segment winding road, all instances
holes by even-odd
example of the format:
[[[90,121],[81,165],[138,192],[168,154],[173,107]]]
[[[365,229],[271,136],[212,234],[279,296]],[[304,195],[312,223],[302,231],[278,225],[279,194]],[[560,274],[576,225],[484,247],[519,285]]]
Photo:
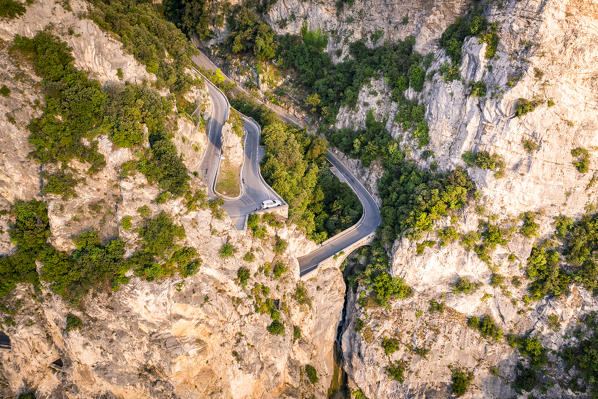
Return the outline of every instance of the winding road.
[[[299,258],[300,277],[316,269],[321,262],[339,253],[374,233],[381,221],[380,211],[372,196],[346,166],[333,154],[329,152],[326,156],[327,160],[337,169],[355,193],[362,204],[363,212],[359,221],[353,226],[322,243],[318,248],[306,255]],[[241,195],[234,199],[224,199],[224,207],[238,229],[244,229],[247,215],[259,209],[263,200],[270,199],[277,199],[284,203],[282,199],[262,178],[259,167],[264,151],[259,145],[259,138],[261,130],[258,124],[250,118],[243,116],[246,134],[244,151],[245,155],[241,176]],[[209,80],[205,78],[213,104],[212,115],[207,126],[208,145],[200,167],[200,174],[208,184],[208,196],[213,199],[217,196],[214,189],[221,157],[222,135],[222,127],[228,117],[230,105],[225,95]],[[194,62],[199,66],[213,70],[218,68],[202,53],[200,57],[194,58]],[[275,108],[269,107],[286,121],[295,124],[300,124],[295,119]]]
[[[233,221],[237,229],[241,230],[245,228],[247,215],[261,209],[261,203],[268,199],[275,199],[284,204],[284,200],[264,181],[261,175],[259,165],[265,151],[259,144],[261,130],[259,126],[254,120],[243,115],[245,132],[244,157],[241,173],[241,194],[236,198],[223,198],[224,202],[223,206]],[[208,198],[214,198],[219,197],[215,191],[215,185],[221,158],[222,140],[222,128],[228,117],[230,109],[230,105],[225,95],[215,86],[209,80],[205,79],[213,105],[213,110],[207,126],[208,145],[200,167],[200,174],[208,184]]]

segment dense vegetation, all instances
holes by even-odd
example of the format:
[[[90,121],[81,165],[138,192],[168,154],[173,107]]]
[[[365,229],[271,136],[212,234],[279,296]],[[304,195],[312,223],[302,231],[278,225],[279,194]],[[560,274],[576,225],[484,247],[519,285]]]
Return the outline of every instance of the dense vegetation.
[[[392,277],[388,271],[390,268],[390,261],[381,241],[377,240],[370,246],[362,249],[362,254],[366,256],[365,269],[350,277],[350,281],[360,284],[371,291],[374,301],[381,306],[388,306],[391,299],[403,299],[412,296],[412,290],[401,277]]]
[[[34,147],[33,157],[42,163],[63,163],[62,171],[46,176],[47,183],[44,192],[71,196],[76,181],[66,167],[69,161],[76,158],[88,164],[90,174],[99,171],[105,164],[104,156],[97,151],[97,143],[92,139],[101,134],[107,134],[114,144],[123,147],[141,146],[145,139],[143,124],[148,129],[150,147],[136,166],[151,182],[157,182],[160,188],[178,197],[188,190],[188,172],[174,145],[170,141],[168,135],[170,127],[167,120],[173,106],[172,102],[161,96],[151,88],[133,85],[119,86],[103,89],[98,82],[90,79],[74,67],[73,58],[66,44],[43,30],[32,39],[16,36],[14,48],[33,62],[36,73],[43,78],[45,103],[42,116],[32,121],[29,127],[31,132],[29,140]]]
[[[138,275],[150,280],[167,276],[177,271],[185,277],[195,273],[201,264],[201,260],[193,248],[176,246],[176,241],[184,236],[184,231],[181,227],[174,225],[171,219],[163,212],[153,219],[148,219],[139,231],[142,242],[141,248],[130,258],[124,258],[126,244],[118,238],[102,243],[97,233],[93,231],[86,231],[73,238],[76,248],[71,254],[57,250],[47,242],[50,235],[50,228],[46,205],[42,202],[34,200],[28,202],[16,201],[13,211],[17,220],[9,231],[11,239],[17,246],[16,254],[0,258],[0,272],[2,282],[0,286],[0,296],[7,296],[18,282],[29,282],[38,287],[40,279],[47,282],[52,290],[73,304],[77,304],[92,290],[102,290],[109,287],[116,290],[119,285],[127,282],[126,272],[131,269]],[[35,260],[42,263],[41,274],[37,274]]]
[[[598,316],[594,311],[583,317],[582,322],[574,332],[577,342],[564,348],[561,354],[566,366],[566,370],[573,370],[572,384],[569,386],[576,391],[584,391],[583,387],[579,387],[576,380],[579,376],[589,389],[590,397],[594,398],[598,398],[598,381],[596,377],[598,374]]]
[[[460,369],[454,368],[452,369],[451,384],[451,390],[454,395],[458,397],[464,395],[473,380],[474,376],[473,372]]]
[[[168,19],[172,21],[184,32],[190,36],[197,35],[200,40],[208,40],[211,36],[211,27],[218,27],[223,26],[225,20],[224,16],[228,7],[228,3],[208,0],[197,0],[193,1],[179,0],[164,0],[165,13]]]
[[[233,54],[250,53],[261,61],[267,61],[271,59],[275,56],[278,44],[274,33],[270,26],[258,20],[254,14],[246,6],[237,6],[232,12],[229,21],[229,26],[231,30],[231,34],[227,39],[229,47]]]
[[[301,36],[286,35],[279,38],[280,42],[277,54],[277,62],[282,68],[295,70],[300,84],[309,92],[316,95],[318,100],[317,112],[332,124],[341,105],[355,106],[361,87],[371,79],[383,76],[392,89],[392,98],[400,104],[408,102],[402,93],[411,85],[417,92],[422,89],[425,75],[425,71],[420,65],[424,58],[412,49],[415,42],[413,37],[394,43],[385,42],[382,46],[370,50],[362,40],[350,44],[350,57],[335,65],[328,54],[323,51],[327,45],[327,36],[320,31],[308,31],[305,25]]]
[[[480,42],[484,42],[487,44],[486,55],[487,58],[493,58],[496,52],[499,39],[496,30],[496,25],[489,25],[487,20],[481,14],[480,10],[476,7],[464,16],[459,18],[445,30],[441,36],[439,43],[441,48],[445,49],[446,53],[451,59],[454,65],[461,65],[462,47],[464,42],[467,37],[476,36],[480,38]]]
[[[81,140],[94,138],[103,119],[102,111],[107,98],[99,82],[89,80],[84,73],[77,71],[73,64],[73,58],[66,44],[46,32],[39,32],[32,40],[17,35],[14,40],[15,44],[13,48],[19,51],[28,59],[32,61],[37,74],[43,78],[45,101],[42,116],[32,121],[29,127],[31,132],[29,139],[34,148],[32,156],[42,163],[61,162],[65,165],[73,158],[88,163],[90,172],[95,172],[101,169],[105,163],[104,157],[97,150],[97,144],[92,142],[88,146]]]
[[[13,0],[0,0],[0,18],[5,18],[12,19],[21,15],[25,13],[26,9],[24,5],[17,1]]]
[[[329,237],[349,227],[358,221],[362,213],[361,204],[348,185],[339,181],[331,173],[325,158],[327,144],[325,140],[284,122],[264,106],[257,106],[246,99],[238,98],[231,101],[232,105],[242,112],[255,118],[262,127],[262,138],[267,150],[261,165],[261,171],[265,179],[272,187],[289,205],[289,219],[304,229],[309,237],[318,242],[324,241]],[[255,225],[254,233],[260,230]]]
[[[598,214],[585,216],[575,223],[566,218],[558,218],[556,226],[557,231],[551,240],[546,240],[543,244],[534,247],[528,259],[527,274],[531,281],[528,289],[534,299],[540,299],[545,296],[559,296],[568,292],[570,284],[574,282],[583,286],[592,292],[598,288],[598,265],[595,252],[598,248]]]
[[[162,15],[159,6],[146,1],[140,2],[132,0],[92,0],[96,8],[91,11],[90,16],[102,29],[115,33],[124,46],[136,59],[147,67],[147,71],[156,75],[158,88],[167,87],[173,92],[181,94],[187,91],[194,82],[192,77],[185,72],[192,66],[191,57],[197,54],[197,50],[179,29],[172,23],[167,21]]]

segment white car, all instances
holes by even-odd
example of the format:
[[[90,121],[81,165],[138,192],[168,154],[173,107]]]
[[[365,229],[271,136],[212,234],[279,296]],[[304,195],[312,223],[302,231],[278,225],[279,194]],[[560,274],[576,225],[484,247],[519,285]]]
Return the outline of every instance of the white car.
[[[261,209],[267,209],[276,207],[281,205],[281,202],[277,200],[264,200],[261,205]]]

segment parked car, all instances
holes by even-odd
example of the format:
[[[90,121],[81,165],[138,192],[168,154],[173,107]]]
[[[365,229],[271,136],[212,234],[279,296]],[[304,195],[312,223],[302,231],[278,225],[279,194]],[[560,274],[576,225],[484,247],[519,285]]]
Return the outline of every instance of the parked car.
[[[264,200],[261,205],[261,209],[267,209],[276,207],[281,205],[281,202],[278,200]]]

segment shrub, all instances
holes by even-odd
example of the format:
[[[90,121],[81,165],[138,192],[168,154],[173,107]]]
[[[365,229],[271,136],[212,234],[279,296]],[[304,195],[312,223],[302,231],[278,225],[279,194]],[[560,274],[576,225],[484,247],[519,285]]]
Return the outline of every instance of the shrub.
[[[491,316],[485,315],[480,318],[475,316],[469,318],[467,324],[472,328],[477,329],[484,338],[491,338],[497,341],[501,340],[504,336],[502,329],[498,328]]]
[[[277,320],[273,320],[271,324],[267,327],[268,332],[273,335],[284,335],[285,331],[284,330],[284,324]]]
[[[521,216],[523,220],[523,224],[520,229],[520,233],[527,238],[531,238],[537,236],[537,231],[540,225],[535,222],[535,214],[532,212],[524,212]]]
[[[456,282],[453,289],[453,293],[456,294],[464,293],[467,294],[473,293],[478,288],[478,284],[471,282],[466,278],[464,277],[460,277]]]
[[[571,155],[579,159],[573,161],[573,164],[580,173],[587,173],[589,169],[589,165],[590,161],[589,152],[584,148],[578,147],[571,150]]]
[[[308,365],[305,366],[305,371],[308,378],[311,383],[314,384],[318,382],[319,380],[316,369],[312,366],[308,364]]]
[[[387,356],[391,355],[399,349],[399,342],[397,339],[393,338],[384,337],[382,341],[381,346],[383,347],[384,351]]]
[[[396,381],[400,382],[404,382],[405,376],[405,372],[407,369],[407,363],[403,361],[398,361],[396,362],[390,362],[385,368],[386,374],[391,378]]]
[[[478,81],[476,82],[471,82],[470,85],[470,95],[473,97],[485,97],[487,89],[486,84],[484,81]]]
[[[79,181],[70,173],[63,169],[61,169],[54,173],[41,172],[45,182],[42,189],[42,194],[54,194],[61,195],[64,200],[72,197],[76,197],[76,193],[74,189]]]
[[[68,313],[66,319],[66,332],[71,331],[77,329],[78,329],[83,326],[83,323],[81,319],[75,315],[71,313]]]
[[[524,367],[520,362],[517,366],[516,378],[513,385],[514,390],[520,395],[523,391],[531,392],[537,385],[539,381],[537,375],[536,371],[529,367]]]
[[[249,278],[250,278],[250,273],[249,269],[244,267],[240,267],[237,271],[237,277],[239,281],[242,286],[246,286]]]
[[[565,363],[565,367],[572,376],[572,381],[576,381],[580,376],[583,383],[588,386],[591,398],[598,395],[598,381],[595,379],[598,374],[598,320],[596,312],[591,312],[582,317],[577,329],[576,334],[578,338],[575,343],[570,344],[563,348],[560,354]]]
[[[21,15],[25,13],[26,9],[24,5],[17,1],[13,0],[0,0],[0,18],[5,18],[12,19]]]
[[[279,261],[274,265],[273,272],[273,277],[276,279],[280,278],[288,269],[288,268],[283,262]]]
[[[519,98],[516,105],[515,112],[515,117],[519,117],[528,113],[532,112],[539,104],[540,103],[536,100],[528,100],[523,98]]]
[[[440,239],[439,244],[440,246],[444,246],[448,243],[454,242],[458,239],[460,235],[457,231],[453,226],[448,226],[438,231],[437,232],[438,236]]]
[[[275,237],[275,238],[274,253],[279,255],[283,253],[286,249],[288,245],[288,242],[278,236]]]
[[[304,283],[301,281],[297,283],[296,289],[294,294],[293,297],[298,303],[302,305],[305,304],[311,304],[311,299],[310,299],[306,288],[305,287]]]
[[[296,326],[293,326],[293,338],[296,340],[300,339],[302,335],[300,327]]]
[[[221,247],[219,251],[219,254],[221,258],[228,258],[233,256],[236,249],[233,245],[229,243],[224,243]]]
[[[504,282],[504,276],[501,275],[497,273],[493,273],[491,276],[490,285],[493,287],[497,287],[501,286]]]
[[[185,238],[185,231],[182,226],[175,225],[170,216],[162,210],[155,218],[147,219],[144,224],[137,230],[144,243],[144,252],[159,258],[166,259],[170,257],[174,251],[175,241]]]
[[[244,261],[249,262],[253,262],[255,259],[255,254],[252,252],[248,252],[244,255],[243,259]]]
[[[547,350],[542,346],[537,337],[523,336],[519,336],[510,335],[508,338],[508,343],[513,347],[519,350],[519,353],[523,356],[528,357],[530,361],[530,365],[534,368],[539,368],[548,362],[547,354]]]
[[[124,230],[129,230],[132,226],[132,217],[130,216],[124,216],[121,220],[121,226],[122,226]]]
[[[451,390],[454,395],[458,397],[464,395],[473,380],[474,376],[473,372],[465,370],[453,368],[452,370],[451,385]]]
[[[409,85],[417,92],[422,92],[424,83],[426,72],[421,66],[417,65],[412,65],[409,71]]]
[[[526,152],[531,153],[537,151],[539,146],[538,145],[534,140],[528,139],[524,139],[522,143],[523,143],[523,146]]]
[[[429,309],[428,309],[430,313],[435,313],[437,312],[442,313],[444,312],[445,304],[443,303],[439,303],[438,301],[434,300],[430,300],[429,303]]]
[[[10,94],[10,90],[6,85],[2,85],[2,87],[0,89],[0,95],[2,95],[4,97],[8,97]]]

